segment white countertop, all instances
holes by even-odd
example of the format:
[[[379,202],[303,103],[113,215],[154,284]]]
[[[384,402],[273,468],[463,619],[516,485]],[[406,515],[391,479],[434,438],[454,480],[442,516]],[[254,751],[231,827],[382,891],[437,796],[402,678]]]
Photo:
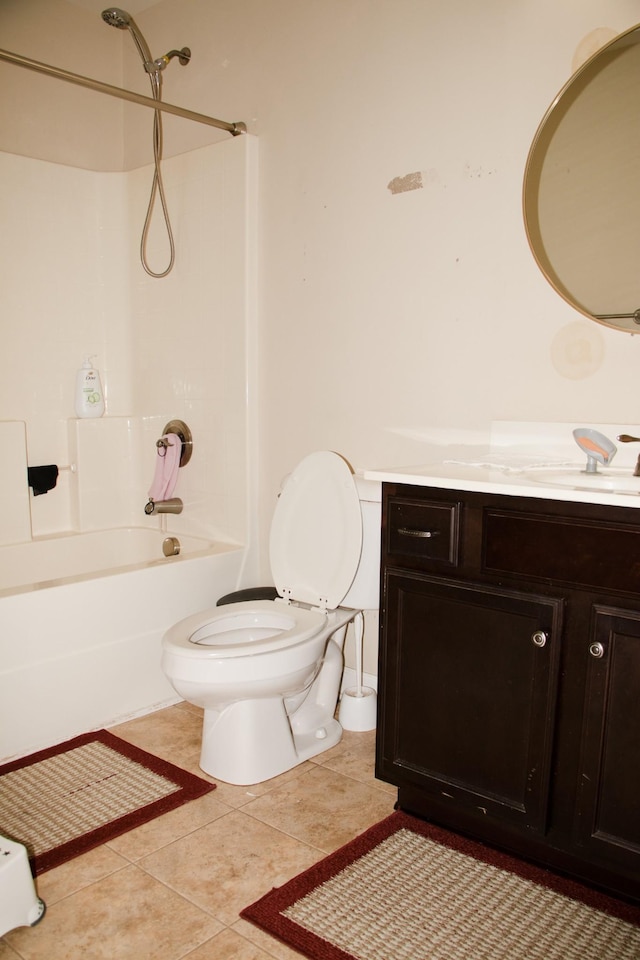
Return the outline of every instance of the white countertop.
[[[640,493],[623,493],[563,486],[542,483],[511,473],[507,474],[497,469],[442,463],[436,463],[431,465],[383,468],[364,471],[364,478],[376,481],[406,484],[456,490],[565,501],[612,505],[640,508]]]
[[[532,440],[532,431],[523,430],[518,437],[518,428],[530,428],[532,424],[513,424],[504,422],[497,427],[492,436],[493,442],[485,448],[471,447],[442,447],[442,458],[422,465],[364,469],[363,476],[369,480],[502,495],[640,508],[640,478],[633,478],[633,472],[640,450],[640,444],[618,444],[618,452],[611,467],[601,466],[595,479],[584,473],[585,461],[572,436],[571,428],[585,424],[565,424],[537,425],[541,432]],[[611,424],[588,424],[614,440],[619,433],[640,434],[639,427]],[[621,492],[597,488],[607,482],[619,482],[636,488]],[[552,473],[570,474],[570,478],[559,485],[544,481]],[[513,443],[514,435],[521,441],[525,442]],[[612,476],[622,480],[612,481]]]

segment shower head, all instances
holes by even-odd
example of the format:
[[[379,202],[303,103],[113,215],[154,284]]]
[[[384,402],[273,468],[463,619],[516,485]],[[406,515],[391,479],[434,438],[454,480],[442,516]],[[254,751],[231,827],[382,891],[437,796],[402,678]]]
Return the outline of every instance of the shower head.
[[[130,26],[131,18],[129,14],[119,8],[109,8],[102,11],[102,17],[104,21],[110,25],[120,29],[126,29]]]
[[[102,18],[106,23],[119,29],[128,29],[130,32],[142,59],[145,70],[149,73],[157,73],[157,68],[154,63],[152,55],[144,37],[137,26],[132,16],[125,11],[116,7],[102,10]]]

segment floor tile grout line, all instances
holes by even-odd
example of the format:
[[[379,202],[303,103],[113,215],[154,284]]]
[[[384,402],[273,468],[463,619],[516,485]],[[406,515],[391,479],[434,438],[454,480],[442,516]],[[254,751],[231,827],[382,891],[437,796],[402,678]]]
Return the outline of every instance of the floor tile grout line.
[[[234,812],[236,808],[230,806],[222,801],[218,801],[228,808],[224,812],[208,820],[204,820],[197,825],[176,837],[166,842],[162,843],[151,851],[145,852],[133,860],[127,854],[123,853],[114,846],[121,837],[115,837],[110,841],[106,841],[103,845],[119,856],[125,858],[129,863],[136,864],[145,858],[154,854],[164,849],[174,843],[179,842],[197,832],[199,829],[217,821],[221,820],[230,813]],[[182,808],[189,807],[186,803]],[[161,817],[156,819],[161,821]],[[144,823],[142,827],[147,826]],[[200,798],[196,798],[195,802]]]

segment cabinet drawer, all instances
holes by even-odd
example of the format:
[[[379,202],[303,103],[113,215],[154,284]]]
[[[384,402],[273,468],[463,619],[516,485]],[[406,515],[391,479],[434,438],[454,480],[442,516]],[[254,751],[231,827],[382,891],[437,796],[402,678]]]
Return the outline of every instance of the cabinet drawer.
[[[461,504],[457,502],[438,502],[389,497],[388,504],[386,550],[388,555],[416,557],[437,561],[447,566],[456,566],[458,562],[458,548]]]

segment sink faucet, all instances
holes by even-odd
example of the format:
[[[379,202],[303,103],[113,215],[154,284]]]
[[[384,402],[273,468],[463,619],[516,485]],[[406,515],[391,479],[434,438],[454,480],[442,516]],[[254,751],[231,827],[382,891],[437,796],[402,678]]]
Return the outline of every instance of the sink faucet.
[[[617,440],[624,443],[636,442],[640,442],[640,438],[625,434],[617,436]],[[633,476],[640,477],[640,456],[639,454],[636,464],[635,468],[633,472]]]

